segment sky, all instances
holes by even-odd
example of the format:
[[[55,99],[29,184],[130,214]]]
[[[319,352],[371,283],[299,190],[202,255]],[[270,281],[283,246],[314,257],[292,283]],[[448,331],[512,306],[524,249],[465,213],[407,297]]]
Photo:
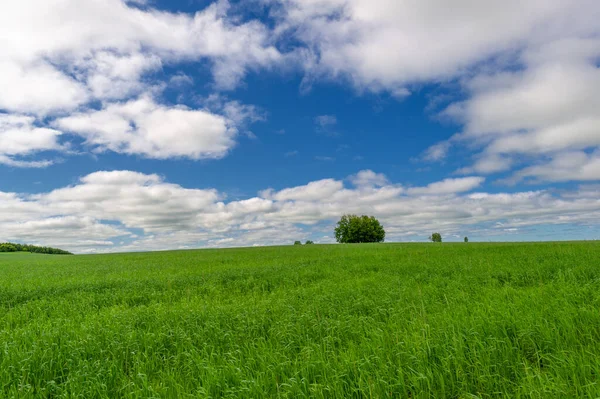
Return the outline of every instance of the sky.
[[[58,247],[81,253],[292,244],[296,240],[332,243],[335,223],[345,213],[377,216],[386,230],[386,241],[426,241],[432,232],[440,232],[446,241],[519,241],[600,239],[600,1],[594,0],[283,0],[21,0],[0,3],[0,240]]]

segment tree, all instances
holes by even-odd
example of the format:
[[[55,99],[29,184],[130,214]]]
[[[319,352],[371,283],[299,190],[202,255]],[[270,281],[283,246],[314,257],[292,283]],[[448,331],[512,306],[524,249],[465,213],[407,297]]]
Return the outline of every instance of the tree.
[[[309,245],[314,244],[314,242],[310,240],[307,240],[305,243],[305,245]]]
[[[344,215],[337,224],[337,225],[334,231],[337,243],[364,243],[383,242],[385,238],[385,232],[383,227],[375,217],[371,216]]]
[[[17,252],[17,249],[15,245],[10,243],[1,243],[0,246],[0,252]]]
[[[437,233],[433,233],[429,238],[429,240],[433,242],[437,242],[441,243],[442,242],[442,238],[441,234],[436,232]]]
[[[468,236],[467,238],[465,235],[464,240],[464,242],[467,243],[469,242]]]
[[[296,241],[295,240],[294,245],[302,245],[302,242],[300,241]]]

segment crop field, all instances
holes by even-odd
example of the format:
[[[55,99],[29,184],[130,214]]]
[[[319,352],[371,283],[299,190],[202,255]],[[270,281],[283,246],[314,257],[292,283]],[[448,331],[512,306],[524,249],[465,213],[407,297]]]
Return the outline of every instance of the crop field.
[[[122,398],[219,398],[224,397],[359,398],[600,398],[600,242],[572,242],[568,243],[470,244],[398,244],[320,245],[77,256],[22,254],[0,254],[0,398]]]

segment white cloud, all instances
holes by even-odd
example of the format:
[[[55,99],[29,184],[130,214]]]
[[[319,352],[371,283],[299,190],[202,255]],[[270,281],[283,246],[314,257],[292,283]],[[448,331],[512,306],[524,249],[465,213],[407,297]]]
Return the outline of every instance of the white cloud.
[[[35,119],[32,117],[0,113],[0,164],[18,167],[42,167],[47,166],[52,162],[48,161],[26,161],[18,158],[40,151],[57,150],[65,149],[60,143],[59,138],[62,132],[52,129],[34,126]]]
[[[578,180],[579,181],[596,181],[600,180],[600,149],[590,155],[582,151],[561,153],[554,155],[549,161],[524,168],[516,173],[510,178],[506,180],[509,183],[516,183],[524,179],[532,178],[537,182],[562,182]]]
[[[192,110],[185,107],[167,107],[157,104],[151,99],[147,97],[125,103],[110,104],[101,110],[75,113],[70,116],[56,120],[55,125],[61,129],[80,135],[86,139],[85,144],[101,150],[105,149],[124,154],[137,154],[154,158],[186,157],[194,159],[223,157],[235,143],[234,138],[238,132],[231,121],[221,116],[202,110]]]
[[[464,178],[449,178],[439,182],[432,183],[425,187],[408,188],[408,194],[421,195],[440,195],[457,193],[469,191],[480,186],[485,180],[483,177],[466,177]]]
[[[226,15],[229,7],[227,1],[217,2],[192,15],[163,12],[151,8],[141,9],[129,6],[121,0],[27,0],[17,2],[1,2],[0,7],[0,42],[4,51],[0,60],[0,73],[3,90],[0,94],[0,107],[23,112],[40,112],[72,108],[87,101],[90,95],[100,98],[113,98],[125,95],[134,89],[143,73],[160,67],[161,63],[207,59],[212,61],[215,80],[220,87],[233,88],[249,68],[268,67],[282,56],[270,43],[270,37],[266,28],[255,20],[237,25]],[[66,71],[71,72],[77,79],[72,79]]]
[[[516,181],[525,176],[539,175],[540,180],[554,180],[551,174],[560,180],[593,180],[595,175],[593,161],[582,169],[582,173],[574,173],[570,163],[563,160],[573,158],[573,154],[581,154],[576,159],[582,159],[581,150],[592,151],[600,147],[600,119],[597,111],[600,107],[600,69],[596,63],[600,53],[600,39],[559,39],[525,51],[520,58],[523,68],[510,72],[503,71],[479,74],[465,84],[471,96],[466,100],[449,106],[444,114],[455,117],[464,124],[464,130],[449,140],[456,145],[466,143],[469,147],[483,150],[475,155],[475,163],[470,167],[463,168],[458,172],[496,173],[524,163],[542,164],[549,157],[555,160],[549,164],[527,167],[508,180]],[[542,168],[564,168],[545,175]]]
[[[3,223],[4,236],[9,237],[13,240],[21,240],[31,243],[52,246],[66,247],[73,249],[102,246],[108,246],[106,241],[102,238],[120,236],[129,234],[128,232],[120,228],[101,223],[91,218],[83,216],[64,216],[60,217],[50,217],[42,219],[32,220],[27,220],[19,223],[13,222],[7,222]]]
[[[488,174],[505,171],[510,169],[513,164],[513,160],[511,158],[497,154],[484,154],[478,158],[472,166],[459,169],[456,173],[463,174],[469,174],[473,173],[484,174]]]
[[[570,148],[584,148],[588,146],[600,144],[597,111],[600,107],[600,70],[591,59],[580,56],[577,45],[595,47],[595,54],[600,58],[600,40],[570,41],[572,54],[558,53],[563,58],[547,59],[557,48],[564,46],[563,42],[553,43],[536,52],[523,57],[526,68],[512,73],[502,72],[491,75],[478,76],[468,84],[473,97],[462,104],[454,105],[449,112],[453,112],[466,122],[464,138],[482,137],[494,140],[490,148],[491,152],[499,153],[522,152],[548,152]],[[531,58],[543,58],[543,62],[531,62]]]
[[[266,112],[259,107],[252,105],[243,104],[235,100],[230,100],[225,96],[218,94],[212,94],[206,98],[200,101],[207,109],[214,113],[222,114],[238,126],[244,127],[252,123],[264,121],[267,119]]]
[[[326,179],[318,181],[312,182],[304,186],[300,186],[292,188],[285,189],[275,193],[267,191],[260,194],[268,198],[272,198],[279,201],[290,200],[299,201],[306,201],[323,200],[329,198],[343,188],[343,182],[331,179]]]
[[[185,189],[173,184],[164,183],[159,176],[126,171],[117,171],[107,172],[101,171],[83,177],[78,185],[55,190],[49,193],[33,196],[35,200],[57,214],[67,214],[74,213],[81,214],[98,219],[115,220],[130,228],[141,228],[149,232],[165,230],[189,229],[198,225],[202,216],[200,212],[213,207],[220,198],[219,194],[214,190]]]
[[[20,168],[44,168],[50,166],[55,162],[49,160],[33,161],[16,160],[16,159],[4,155],[0,155],[0,164]]]
[[[450,149],[451,145],[450,141],[444,141],[435,144],[431,146],[424,152],[423,157],[424,161],[440,161],[444,159],[447,155]]]
[[[127,55],[121,55],[106,51],[99,51],[91,58],[80,61],[76,68],[84,70],[87,74],[87,84],[94,98],[107,99],[120,99],[129,97],[146,91],[146,83],[142,82],[142,77],[145,73],[160,69],[162,65],[161,59],[157,55],[144,54],[135,52]]]
[[[538,41],[564,34],[558,29],[586,33],[597,27],[596,20],[589,15],[591,10],[598,10],[598,4],[591,0],[537,0],[525,2],[514,0],[502,2],[465,0],[450,2],[439,0],[404,2],[393,0],[292,0],[279,2],[283,5],[278,16],[282,22],[279,28],[283,31],[293,31],[312,51],[306,57],[305,63],[311,74],[349,78],[357,87],[376,91],[385,90],[406,95],[406,86],[418,82],[439,81],[457,76],[475,64],[501,52],[516,49],[532,41]]]
[[[386,176],[380,173],[376,173],[371,170],[363,170],[352,176],[351,175],[350,180],[352,184],[358,187],[365,187],[384,186],[388,184],[388,180]]]
[[[63,74],[44,61],[36,61],[22,65],[9,59],[7,61],[5,55],[0,57],[0,99],[0,109],[23,113],[44,114],[50,112],[72,109],[89,100],[87,89],[81,83]],[[3,42],[0,36],[0,44]]]

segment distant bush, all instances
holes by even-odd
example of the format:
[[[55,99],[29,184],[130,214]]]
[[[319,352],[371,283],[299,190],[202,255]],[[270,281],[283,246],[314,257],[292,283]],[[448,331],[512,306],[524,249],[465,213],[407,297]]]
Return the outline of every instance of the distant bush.
[[[337,243],[368,243],[383,242],[385,238],[385,232],[382,225],[380,223],[375,217],[371,216],[343,215],[334,231]]]
[[[300,241],[296,241],[295,240],[294,245],[302,245],[302,242]]]
[[[433,242],[437,242],[441,243],[442,242],[442,238],[441,234],[436,232],[437,233],[433,233],[429,238],[429,240]]]
[[[470,242],[469,241],[468,237],[464,237],[464,242],[466,243]]]
[[[35,253],[50,254],[54,254],[73,255],[69,252],[64,250],[50,247],[43,247],[26,244],[4,243],[0,243],[0,252],[26,252]]]
[[[314,242],[310,240],[307,240],[305,243],[305,245],[309,245],[314,244]]]

